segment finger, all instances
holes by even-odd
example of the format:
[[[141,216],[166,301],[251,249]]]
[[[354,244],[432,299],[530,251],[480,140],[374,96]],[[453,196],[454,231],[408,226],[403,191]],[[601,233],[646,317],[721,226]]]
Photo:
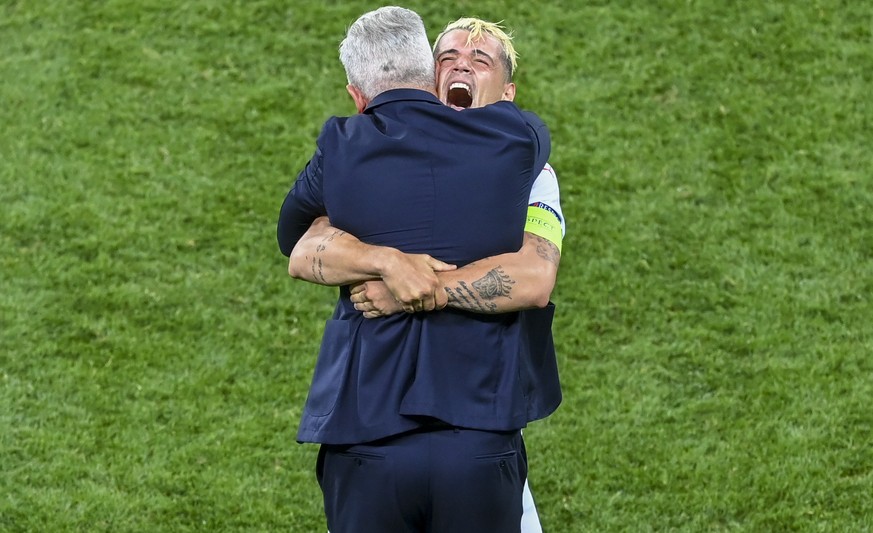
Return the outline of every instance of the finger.
[[[454,270],[458,267],[455,265],[449,264],[434,258],[430,257],[428,261],[428,266],[437,272],[441,272]]]
[[[360,304],[365,303],[371,301],[367,296],[367,292],[359,292],[358,294],[354,294],[349,298],[353,303]]]
[[[360,284],[352,285],[350,293],[353,295],[366,291],[366,283],[358,283]]]
[[[410,297],[403,296],[395,297],[395,301],[403,306],[408,306],[412,307],[420,298],[417,296],[408,296]]]
[[[422,311],[430,311],[434,310],[435,306],[435,301],[433,297],[428,297],[427,299],[423,300],[422,309]]]
[[[448,294],[444,291],[438,291],[435,295],[435,309],[442,309],[446,307],[448,302]]]

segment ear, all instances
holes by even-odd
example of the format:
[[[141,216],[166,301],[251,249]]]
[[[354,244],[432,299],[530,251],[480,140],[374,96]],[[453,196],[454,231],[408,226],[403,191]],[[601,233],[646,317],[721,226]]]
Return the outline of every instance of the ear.
[[[514,83],[509,83],[505,85],[503,94],[502,95],[502,100],[513,101],[516,93],[516,87]]]
[[[364,94],[356,87],[350,84],[345,87],[351,96],[355,104],[358,113],[362,113],[368,104],[370,100],[364,96]]]

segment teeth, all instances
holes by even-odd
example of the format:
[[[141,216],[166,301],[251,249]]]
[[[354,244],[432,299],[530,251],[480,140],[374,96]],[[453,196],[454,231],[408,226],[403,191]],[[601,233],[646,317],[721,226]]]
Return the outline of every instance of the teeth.
[[[470,88],[467,84],[459,82],[451,83],[450,90],[455,89],[463,89],[467,91],[468,93],[470,92]]]

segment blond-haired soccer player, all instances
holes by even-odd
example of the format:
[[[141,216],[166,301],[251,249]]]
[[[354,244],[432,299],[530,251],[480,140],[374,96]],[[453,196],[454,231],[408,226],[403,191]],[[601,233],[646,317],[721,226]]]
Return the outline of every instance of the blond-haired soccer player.
[[[475,18],[462,18],[448,24],[436,39],[434,46],[437,92],[443,102],[457,109],[479,107],[501,100],[514,100],[516,87],[512,80],[517,67],[517,55],[510,35],[498,24]],[[565,225],[561,208],[557,175],[548,164],[537,178],[531,191],[529,213],[524,246],[515,259],[521,259],[525,252],[535,251],[539,258],[509,263],[506,256],[484,260],[481,265],[502,264],[505,272],[511,266],[527,265],[532,268],[547,267],[538,277],[528,279],[533,283],[542,282],[542,289],[553,286]],[[357,293],[352,298],[368,316],[382,316],[398,310],[393,297],[386,287],[368,281],[365,286],[356,287]],[[524,508],[521,527],[521,533],[541,533],[542,529],[529,485],[525,482],[523,500]],[[469,277],[463,268],[454,272],[437,274],[445,280]],[[449,305],[454,305],[458,294],[462,294],[460,284],[455,284],[449,294]],[[548,264],[554,260],[555,273]],[[516,272],[512,279],[523,280]],[[501,305],[503,311],[515,310]]]

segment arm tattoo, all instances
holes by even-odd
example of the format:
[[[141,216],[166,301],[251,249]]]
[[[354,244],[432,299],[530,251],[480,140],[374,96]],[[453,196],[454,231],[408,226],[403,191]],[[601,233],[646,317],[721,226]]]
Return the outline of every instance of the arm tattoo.
[[[313,259],[311,267],[313,276],[319,283],[326,283],[323,270],[323,264],[322,259],[316,256]]]
[[[510,294],[512,287],[516,282],[498,266],[490,271],[486,275],[472,283],[472,289],[465,281],[459,281],[457,287],[445,287],[449,303],[458,308],[486,313],[498,313],[498,306],[492,300],[502,296],[511,299]]]
[[[449,304],[456,308],[484,313],[497,313],[497,305],[492,302],[488,302],[480,300],[464,281],[460,281],[457,287],[445,287]]]
[[[487,300],[492,300],[499,296],[504,296],[511,299],[509,294],[515,281],[507,275],[505,273],[500,266],[497,266],[480,279],[473,282],[473,287],[481,297]]]
[[[329,236],[325,239],[326,242],[330,242],[334,240],[334,238],[339,237],[343,235],[347,232],[340,230],[336,230]]]
[[[322,258],[320,256],[327,248],[327,243],[332,242],[336,237],[340,237],[346,233],[341,230],[336,230],[323,239],[316,247],[315,255],[312,262],[312,272],[315,279],[322,283],[326,283],[326,279],[324,275],[324,267]]]
[[[538,256],[547,261],[551,262],[557,266],[560,261],[560,253],[556,245],[550,241],[537,235],[531,234],[529,235],[536,240],[537,246],[536,251]]]

